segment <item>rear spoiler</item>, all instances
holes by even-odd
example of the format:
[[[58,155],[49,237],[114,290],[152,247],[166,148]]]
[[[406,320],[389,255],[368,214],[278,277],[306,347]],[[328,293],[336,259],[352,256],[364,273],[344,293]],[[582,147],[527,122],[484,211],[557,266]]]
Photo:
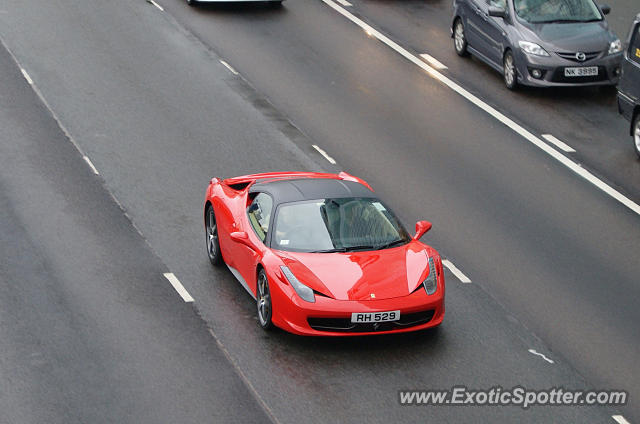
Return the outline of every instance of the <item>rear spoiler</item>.
[[[328,178],[356,182],[361,184],[373,191],[371,187],[366,181],[342,171],[338,174],[306,172],[278,172],[251,174],[242,176],[228,178],[221,180],[218,178],[214,178],[211,180],[211,184],[222,183],[236,190],[242,190],[259,180],[267,179],[272,180],[294,179],[301,178]]]

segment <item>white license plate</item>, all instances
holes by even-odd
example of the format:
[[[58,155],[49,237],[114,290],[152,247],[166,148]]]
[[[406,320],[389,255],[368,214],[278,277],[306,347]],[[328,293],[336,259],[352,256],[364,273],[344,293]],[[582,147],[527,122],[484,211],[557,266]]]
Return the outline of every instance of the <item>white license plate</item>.
[[[394,311],[381,312],[367,313],[352,313],[351,322],[354,323],[368,323],[381,322],[396,321],[400,319],[400,310]]]
[[[567,77],[571,77],[594,76],[598,76],[598,67],[596,66],[594,67],[568,67],[564,69],[564,75]]]

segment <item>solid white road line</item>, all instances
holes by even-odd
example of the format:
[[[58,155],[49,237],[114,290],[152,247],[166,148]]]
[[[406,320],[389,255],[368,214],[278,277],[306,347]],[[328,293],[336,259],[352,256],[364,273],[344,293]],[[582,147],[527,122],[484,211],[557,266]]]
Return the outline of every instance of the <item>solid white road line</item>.
[[[33,81],[29,75],[24,68],[20,68],[23,75],[25,79],[28,83],[29,85],[33,85]]]
[[[435,68],[441,70],[448,69],[448,67],[433,57],[428,54],[424,53],[425,54],[420,54],[421,57],[429,63]]]
[[[631,424],[621,415],[613,415],[612,417],[617,423],[622,424]]]
[[[194,300],[184,287],[176,277],[173,273],[163,273],[164,277],[168,280],[185,302],[194,302]]]
[[[311,146],[316,150],[330,163],[334,165],[336,164],[336,161],[330,156],[322,149],[318,146],[314,144],[314,145]]]
[[[147,2],[152,4],[153,5],[161,11],[164,11],[164,8],[157,3],[153,0],[147,0]]]
[[[453,263],[446,259],[442,259],[442,264],[446,267],[463,283],[471,283],[471,280],[454,265]]]
[[[221,59],[220,58],[220,63],[224,65],[227,69],[235,75],[236,75],[240,74],[230,65],[225,61]]]
[[[571,153],[575,152],[575,150],[574,149],[551,134],[542,134],[542,137],[546,139],[548,141],[555,145],[562,150],[566,152]]]
[[[83,158],[90,167],[94,174],[99,175],[99,173],[96,168],[88,157],[88,156],[84,155]]]
[[[321,0],[326,4],[361,28],[369,35],[376,38],[419,67],[426,71],[430,76],[439,81],[505,125],[583,178],[640,216],[640,206],[611,187],[575,162],[565,156],[511,119],[429,65],[354,15],[331,0]]]
[[[529,349],[528,351],[534,355],[536,355],[542,357],[543,359],[551,364],[554,364],[554,361],[545,356],[544,354],[540,353],[533,349]]]
[[[352,5],[352,4],[345,0],[337,0],[341,5],[347,7],[351,7]]]

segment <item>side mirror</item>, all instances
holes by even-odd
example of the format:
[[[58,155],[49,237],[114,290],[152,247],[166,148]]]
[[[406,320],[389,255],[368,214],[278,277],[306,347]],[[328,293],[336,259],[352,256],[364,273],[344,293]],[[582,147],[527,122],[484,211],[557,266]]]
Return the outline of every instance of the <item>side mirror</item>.
[[[610,6],[605,4],[601,4],[600,7],[601,10],[604,15],[606,15],[610,13],[611,12],[611,8]]]
[[[489,7],[488,12],[489,16],[495,17],[506,18],[507,14],[505,9],[497,7]]]
[[[255,250],[255,248],[249,239],[248,235],[247,233],[243,231],[238,231],[240,232],[232,232],[230,235],[231,240],[235,242],[240,243],[252,249],[253,250]]]
[[[416,224],[416,233],[413,237],[414,240],[418,240],[428,231],[432,228],[432,224],[430,222],[426,221],[418,221]]]

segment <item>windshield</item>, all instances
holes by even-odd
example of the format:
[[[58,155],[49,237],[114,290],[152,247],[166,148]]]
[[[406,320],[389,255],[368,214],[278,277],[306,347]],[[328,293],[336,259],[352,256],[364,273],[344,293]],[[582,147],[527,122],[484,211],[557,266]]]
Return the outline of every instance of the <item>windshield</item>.
[[[411,238],[391,211],[376,198],[335,198],[284,204],[278,208],[273,235],[272,247],[282,250],[309,252],[333,252],[363,250],[375,250],[405,244]]]
[[[531,23],[552,23],[581,22],[598,21],[602,19],[602,15],[592,0],[514,0],[514,7],[517,15],[522,19]]]

